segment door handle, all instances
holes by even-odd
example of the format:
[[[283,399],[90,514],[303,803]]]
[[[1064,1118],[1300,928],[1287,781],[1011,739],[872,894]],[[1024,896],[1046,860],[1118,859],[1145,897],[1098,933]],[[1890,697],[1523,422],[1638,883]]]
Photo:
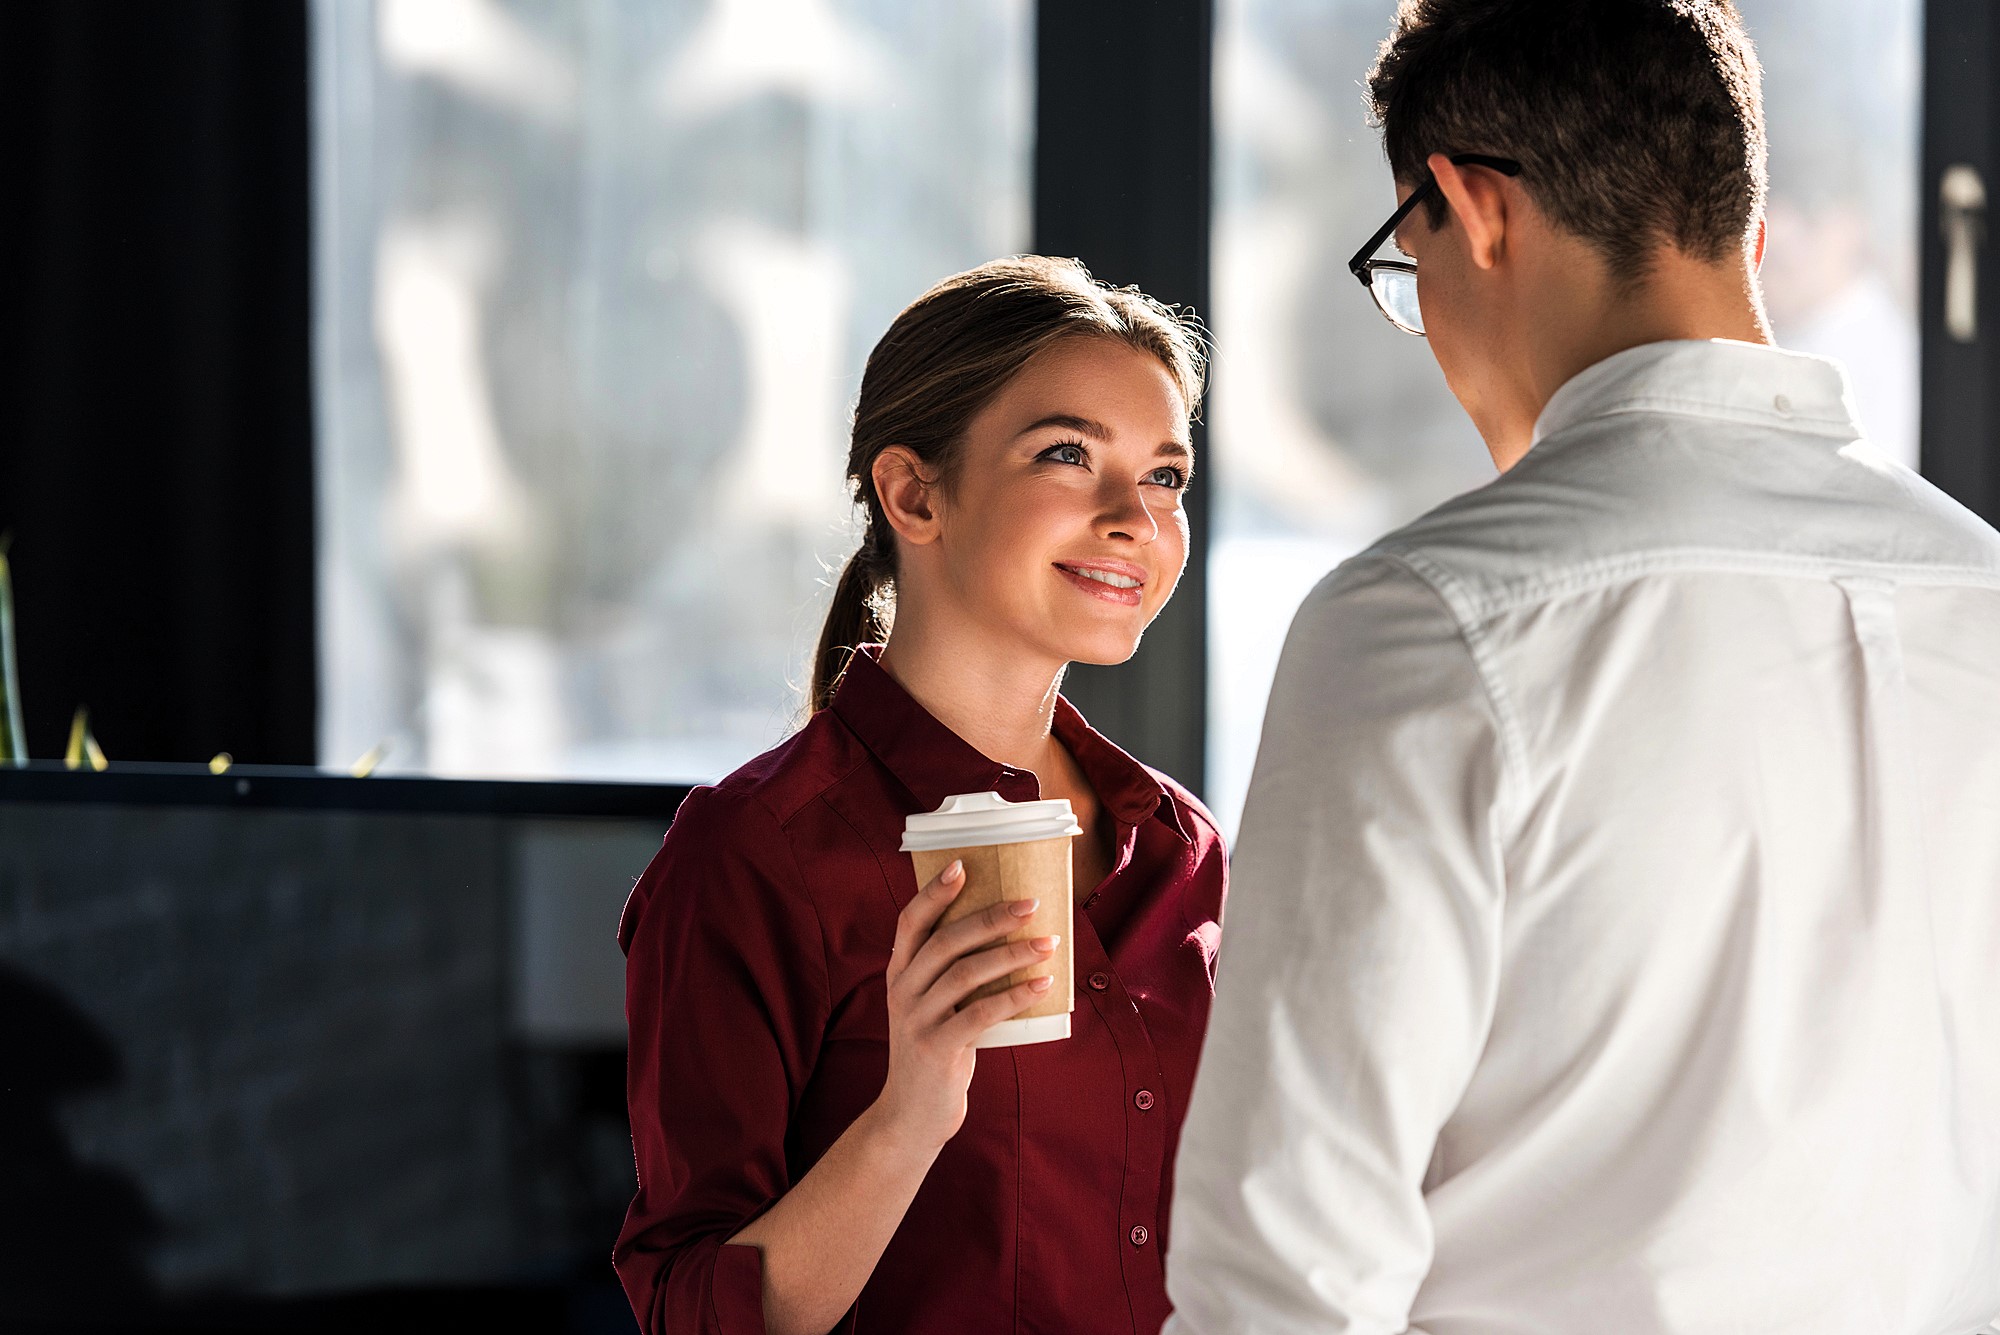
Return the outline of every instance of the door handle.
[[[1959,343],[1972,343],[1978,338],[1978,258],[1985,239],[1986,188],[1979,170],[1961,162],[1945,168],[1940,181],[1940,222],[1946,247],[1944,289],[1944,326],[1949,337]]]

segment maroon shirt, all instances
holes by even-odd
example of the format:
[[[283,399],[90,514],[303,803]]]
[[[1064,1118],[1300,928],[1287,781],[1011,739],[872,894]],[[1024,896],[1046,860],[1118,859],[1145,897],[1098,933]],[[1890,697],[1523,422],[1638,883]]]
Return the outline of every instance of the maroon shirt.
[[[642,1328],[649,1332],[763,1332],[760,1253],[724,1242],[796,1184],[882,1090],[888,1065],[885,971],[899,913],[918,890],[909,856],[899,851],[905,817],[959,793],[994,790],[1015,801],[1039,798],[1036,776],[991,762],[926,712],[865,652],[856,655],[833,704],[782,745],[686,800],[626,908],[619,936],[628,956],[629,1100],[639,1186],[613,1257]],[[1092,731],[1068,702],[1059,702],[1054,727],[1116,822],[1115,871],[1093,892],[1080,886],[1074,932],[1076,1001],[1069,1040],[979,1052],[964,1124],[940,1154],[840,1331],[982,1335],[986,1332],[1157,1332],[1170,1311],[1161,1268],[1173,1159],[1210,1005],[1226,864],[1215,822],[1193,797]]]

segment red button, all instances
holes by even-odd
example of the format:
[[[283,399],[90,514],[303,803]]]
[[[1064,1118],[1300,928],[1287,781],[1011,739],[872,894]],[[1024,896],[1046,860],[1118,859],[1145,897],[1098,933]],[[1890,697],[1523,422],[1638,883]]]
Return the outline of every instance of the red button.
[[[1088,985],[1094,990],[1101,992],[1107,990],[1111,981],[1110,974],[1101,971],[1091,974],[1088,980]]]
[[[1145,1246],[1150,1236],[1148,1229],[1142,1225],[1132,1227],[1129,1236],[1133,1246]]]
[[[1134,1102],[1137,1108],[1142,1111],[1150,1110],[1155,1105],[1155,1097],[1151,1091],[1142,1089],[1137,1092],[1134,1097]]]

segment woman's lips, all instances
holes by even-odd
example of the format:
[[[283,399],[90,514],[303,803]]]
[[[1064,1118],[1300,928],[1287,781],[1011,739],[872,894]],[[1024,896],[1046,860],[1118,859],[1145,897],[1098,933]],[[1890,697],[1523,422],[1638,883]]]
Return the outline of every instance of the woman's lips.
[[[1144,574],[1136,568],[1120,563],[1091,563],[1057,564],[1053,566],[1075,587],[1090,596],[1119,606],[1136,607],[1141,605],[1144,588]],[[1129,584],[1126,588],[1083,572],[1095,572]]]

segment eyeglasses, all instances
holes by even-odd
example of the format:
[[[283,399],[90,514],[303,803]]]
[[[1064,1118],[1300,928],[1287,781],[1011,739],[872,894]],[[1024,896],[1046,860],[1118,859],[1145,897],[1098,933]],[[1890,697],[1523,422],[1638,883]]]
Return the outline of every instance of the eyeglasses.
[[[1349,262],[1349,269],[1368,290],[1381,313],[1397,328],[1420,337],[1426,333],[1418,298],[1417,265],[1407,258],[1374,258],[1375,252],[1387,242],[1404,219],[1438,189],[1435,175],[1429,174]],[[1517,161],[1467,152],[1449,157],[1454,165],[1484,167],[1510,177],[1520,174],[1522,167]]]

